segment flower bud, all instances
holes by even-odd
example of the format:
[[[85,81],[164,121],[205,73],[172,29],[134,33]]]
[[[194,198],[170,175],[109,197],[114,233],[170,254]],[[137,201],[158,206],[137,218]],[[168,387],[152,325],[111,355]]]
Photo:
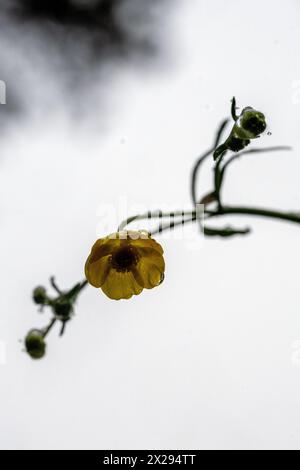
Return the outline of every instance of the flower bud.
[[[72,304],[69,300],[63,299],[58,299],[53,305],[53,309],[57,317],[61,319],[68,320],[73,312],[73,308]]]
[[[45,305],[47,301],[47,297],[46,290],[43,286],[39,286],[35,288],[33,292],[33,299],[36,304],[41,305]]]
[[[42,358],[45,354],[46,350],[46,344],[41,331],[39,330],[31,330],[27,335],[25,339],[25,344],[26,350],[30,357],[34,359],[38,359]]]
[[[241,117],[241,122],[240,124],[243,129],[250,134],[248,137],[253,138],[258,136],[265,131],[266,127],[267,127],[264,114],[251,108],[244,111]]]
[[[248,144],[249,146],[250,140],[248,139],[242,139],[232,136],[228,141],[228,149],[229,149],[234,152],[239,152],[239,151],[244,149]]]

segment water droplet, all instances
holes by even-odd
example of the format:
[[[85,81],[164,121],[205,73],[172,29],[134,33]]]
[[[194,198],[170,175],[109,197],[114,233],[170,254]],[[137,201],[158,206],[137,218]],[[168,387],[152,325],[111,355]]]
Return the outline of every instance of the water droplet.
[[[273,135],[272,134],[272,132],[268,131],[267,134],[269,136]]]

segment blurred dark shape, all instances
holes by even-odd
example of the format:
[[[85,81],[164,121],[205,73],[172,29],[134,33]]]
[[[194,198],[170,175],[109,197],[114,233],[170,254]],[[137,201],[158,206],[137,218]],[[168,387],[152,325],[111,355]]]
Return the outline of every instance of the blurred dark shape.
[[[83,114],[89,105],[89,95],[102,88],[105,92],[109,83],[108,74],[101,72],[105,65],[125,64],[124,60],[133,59],[131,63],[135,65],[153,64],[152,59],[157,57],[157,52],[163,50],[166,34],[164,25],[169,17],[164,7],[171,4],[171,0],[0,0],[0,62],[2,66],[0,73],[0,79],[7,82],[7,104],[0,107],[0,127],[12,116],[23,116],[29,109],[32,113],[39,112],[48,112],[49,107],[56,101],[68,106],[76,115]]]
[[[45,18],[63,24],[69,24],[78,25],[84,27],[93,27],[106,26],[107,20],[111,21],[113,11],[116,5],[121,0],[97,0],[93,1],[89,0],[84,1],[68,0],[43,0],[42,2],[39,0],[17,0],[17,3],[15,7],[15,12],[26,17],[33,18]]]
[[[11,10],[18,19],[37,21],[49,21],[64,26],[85,29],[88,34],[95,33],[105,33],[110,40],[114,42],[122,42],[123,38],[122,32],[114,14],[116,9],[123,0],[28,0],[18,0]]]
[[[22,97],[22,90],[18,81],[19,76],[12,71],[10,65],[5,63],[5,59],[3,60],[0,50],[0,59],[2,62],[3,67],[0,70],[0,78],[6,85],[6,104],[0,104],[0,138],[2,133],[3,127],[7,121],[10,121],[13,117],[14,121],[17,117],[22,117],[24,112],[24,101]]]
[[[149,53],[155,46],[155,30],[156,24],[164,14],[160,9],[169,0],[51,0],[10,0],[8,8],[9,14],[13,20],[26,25],[26,23],[38,25],[42,29],[52,33],[53,40],[58,33],[57,40],[61,41],[63,33],[72,37],[74,52],[77,46],[81,47],[81,43],[87,43],[97,57],[108,48],[112,51],[113,46],[119,46],[118,52],[127,52],[143,49],[143,53]],[[65,39],[69,42],[69,37]]]

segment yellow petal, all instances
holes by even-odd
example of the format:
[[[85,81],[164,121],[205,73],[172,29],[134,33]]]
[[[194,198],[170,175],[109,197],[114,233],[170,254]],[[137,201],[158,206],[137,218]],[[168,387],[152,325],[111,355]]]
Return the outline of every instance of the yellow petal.
[[[92,254],[88,259],[85,266],[85,274],[88,281],[91,285],[98,288],[102,286],[106,279],[108,275],[109,271],[111,267],[110,260],[110,255],[102,257],[96,261],[91,261]]]
[[[108,237],[103,238],[96,241],[91,250],[91,253],[89,258],[91,263],[92,262],[96,261],[102,257],[112,253],[113,249],[120,244],[119,240],[109,238],[112,236],[108,236]]]
[[[137,248],[147,249],[151,249],[156,251],[156,255],[162,255],[163,253],[163,249],[159,243],[158,243],[153,239],[149,237],[147,238],[139,238],[135,240],[131,240],[131,244]]]
[[[141,293],[144,288],[138,284],[135,279],[131,272],[118,272],[113,269],[111,269],[104,283],[101,287],[103,292],[110,298],[115,300],[126,299],[130,299],[133,295],[137,295]]]
[[[152,289],[160,284],[164,273],[165,267],[164,260],[162,256],[150,256],[141,258],[137,265],[133,271],[136,281],[142,286],[148,289]]]
[[[154,258],[159,257],[159,258],[163,256],[156,250],[151,247],[138,247],[136,249],[140,257],[152,257]]]

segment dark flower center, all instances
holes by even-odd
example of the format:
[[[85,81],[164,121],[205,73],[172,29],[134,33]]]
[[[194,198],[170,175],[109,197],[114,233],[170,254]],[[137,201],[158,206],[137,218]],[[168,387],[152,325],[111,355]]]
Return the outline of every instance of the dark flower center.
[[[135,250],[130,246],[119,247],[113,254],[112,257],[112,266],[118,271],[123,271],[121,272],[129,271],[131,270],[133,266],[137,263],[138,257],[138,256]]]

